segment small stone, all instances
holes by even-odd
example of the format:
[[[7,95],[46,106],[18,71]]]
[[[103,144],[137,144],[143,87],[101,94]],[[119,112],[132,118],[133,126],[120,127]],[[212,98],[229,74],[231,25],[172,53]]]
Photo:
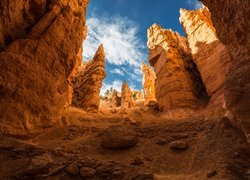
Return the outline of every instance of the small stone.
[[[95,175],[96,171],[95,169],[87,167],[82,167],[80,170],[80,175],[83,177],[93,177]]]
[[[212,170],[207,173],[207,178],[210,178],[216,175],[217,174],[216,170]]]
[[[69,167],[67,169],[67,171],[70,175],[75,176],[79,174],[79,169],[77,165],[73,164],[69,165]]]
[[[110,171],[110,169],[108,167],[104,166],[99,166],[96,170],[99,174],[106,173]]]
[[[168,142],[167,141],[166,139],[158,139],[156,142],[156,144],[160,145],[164,145]]]
[[[116,150],[123,150],[128,149],[136,145],[137,141],[137,137],[135,133],[131,130],[123,127],[117,126],[112,126],[104,131],[102,139],[102,144],[101,144],[103,148],[111,149]]]
[[[180,141],[175,141],[170,143],[170,148],[174,150],[186,150],[188,148],[188,144],[186,142]]]

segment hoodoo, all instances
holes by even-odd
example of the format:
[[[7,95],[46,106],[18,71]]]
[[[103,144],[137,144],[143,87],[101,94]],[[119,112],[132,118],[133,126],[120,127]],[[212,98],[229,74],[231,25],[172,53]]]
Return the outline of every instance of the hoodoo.
[[[124,109],[131,108],[135,105],[134,104],[132,97],[132,93],[126,81],[125,80],[122,86],[121,97],[121,107]]]
[[[100,99],[100,92],[102,84],[103,79],[106,77],[105,66],[105,55],[103,45],[100,45],[93,59],[88,62],[83,63],[81,67],[78,71],[72,82],[73,84],[73,92],[72,105],[78,107],[79,107],[87,111],[97,111],[99,107]]]
[[[155,73],[151,68],[151,67],[144,63],[142,65],[143,83],[142,81],[143,86],[144,96],[145,99],[144,104],[146,105],[151,101],[157,101],[155,95],[155,81],[156,77]]]
[[[86,15],[88,0],[0,0],[0,179],[107,179],[111,180],[168,179],[190,179],[194,180],[213,179],[250,179],[250,59],[249,34],[250,0],[205,0],[171,1],[162,0],[156,1],[144,0],[140,1],[128,0],[124,3],[117,1],[90,1],[89,11],[86,27]],[[145,28],[152,19],[161,24],[170,25],[182,34],[179,27],[183,26],[185,37],[174,31],[154,24],[147,30],[148,42],[145,50],[144,37]],[[141,62],[147,56],[149,62]],[[140,18],[136,18],[135,14],[140,14]]]
[[[164,110],[178,108],[197,108],[197,102],[201,97],[206,95],[198,70],[193,62],[192,57],[188,50],[186,38],[182,37],[176,32],[170,30],[166,30],[155,24],[148,29],[148,37],[149,59],[150,64],[154,67],[156,74],[156,96],[160,110]]]
[[[231,60],[231,56],[226,48],[218,39],[210,17],[210,13],[206,6],[198,10],[191,11],[183,9],[180,10],[180,21],[182,24],[186,33],[189,48],[190,48],[193,59],[199,70],[203,81],[209,96],[212,96],[211,103],[215,103],[214,101],[218,101],[216,103],[220,105],[224,104],[223,91],[225,81],[228,70],[229,64]]]

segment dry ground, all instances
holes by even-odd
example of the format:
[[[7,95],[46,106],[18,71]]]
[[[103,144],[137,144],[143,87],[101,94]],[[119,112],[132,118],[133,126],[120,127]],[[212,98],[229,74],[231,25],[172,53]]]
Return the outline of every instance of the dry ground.
[[[127,111],[107,109],[101,109],[100,113],[96,114],[88,114],[76,108],[70,108],[65,114],[61,121],[61,124],[56,127],[46,130],[41,134],[23,140],[5,137],[1,137],[0,144],[0,175],[1,179],[118,179],[161,179],[165,180],[208,179],[246,179],[250,178],[250,157],[249,146],[240,130],[235,127],[227,118],[220,116],[214,117],[211,112],[202,112],[198,113],[186,111],[177,111],[165,114],[159,114],[150,109],[141,109],[137,108]],[[114,133],[110,135],[120,139],[129,137],[136,138],[136,143],[129,148],[125,148],[121,150],[104,148],[102,145],[106,130],[111,129],[122,129],[124,134]]]

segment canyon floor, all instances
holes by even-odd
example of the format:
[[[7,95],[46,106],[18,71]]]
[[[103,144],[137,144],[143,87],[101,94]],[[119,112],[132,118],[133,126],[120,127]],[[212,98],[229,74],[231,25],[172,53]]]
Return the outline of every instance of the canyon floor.
[[[167,179],[175,180],[192,179],[246,179],[250,178],[250,170],[249,147],[242,133],[224,117],[220,118],[213,117],[214,112],[206,113],[201,111],[197,113],[182,110],[182,112],[174,112],[165,114],[160,114],[151,109],[141,109],[137,108],[121,111],[122,110],[103,109],[98,113],[90,114],[76,108],[71,108],[64,113],[60,126],[48,129],[38,135],[34,135],[30,137],[21,139],[11,138],[2,136],[0,142],[0,175],[1,179],[86,179]],[[172,119],[179,115],[178,119]]]

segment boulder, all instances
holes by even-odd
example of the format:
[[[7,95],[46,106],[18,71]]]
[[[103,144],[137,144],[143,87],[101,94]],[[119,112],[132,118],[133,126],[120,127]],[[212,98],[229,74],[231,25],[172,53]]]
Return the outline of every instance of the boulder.
[[[129,129],[123,127],[115,126],[111,126],[103,132],[102,138],[102,142],[101,144],[103,148],[117,150],[123,150],[128,149],[136,145],[137,141],[137,137],[135,132]]]

